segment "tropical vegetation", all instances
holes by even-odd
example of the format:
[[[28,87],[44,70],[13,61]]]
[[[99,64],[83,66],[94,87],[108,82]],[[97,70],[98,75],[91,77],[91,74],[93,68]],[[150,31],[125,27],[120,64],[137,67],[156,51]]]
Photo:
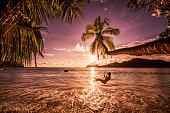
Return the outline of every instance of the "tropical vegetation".
[[[98,50],[102,51],[99,53],[103,55],[105,54],[110,55],[126,54],[131,55],[138,55],[136,56],[143,55],[161,54],[170,54],[170,8],[169,10],[170,1],[168,0],[130,0],[127,6],[137,11],[143,8],[147,8],[149,10],[147,11],[152,11],[153,15],[158,16],[163,16],[167,18],[168,20],[168,25],[166,30],[158,35],[161,38],[158,40],[154,40],[156,41],[151,42],[141,45],[133,47],[128,48],[124,48],[115,50],[110,49],[111,51],[108,50],[107,46],[106,46],[103,44],[101,44],[101,48],[100,48],[97,46],[95,46],[95,40],[92,44],[90,49],[93,55],[95,53],[94,48],[96,48],[97,52],[97,54],[99,54]],[[84,35],[83,33],[82,40],[84,41],[94,36],[94,33],[85,33]],[[87,26],[86,29],[88,28]]]
[[[170,37],[170,0],[130,0],[127,6],[133,9],[138,10],[143,9],[141,8],[146,8],[149,10],[147,11],[152,11],[153,15],[158,16],[163,16],[167,18],[168,20],[168,25],[165,31],[158,35],[161,38],[165,38]]]
[[[140,45],[132,47],[126,48],[118,49],[114,51],[108,51],[107,47],[105,46],[104,45],[105,51],[105,53],[108,55],[116,55],[123,54],[134,55],[138,56],[145,55],[162,54],[170,54],[170,37],[166,37],[168,38],[159,38],[159,39],[152,42],[150,42]]]
[[[169,10],[170,5],[170,1],[168,0],[130,0],[128,4],[128,8],[129,7],[137,11],[143,8],[147,8],[150,12],[151,10],[155,16],[163,16],[167,18],[168,20],[168,25],[165,31],[159,34],[158,36],[160,37],[159,39],[152,42],[151,42],[144,44],[133,47],[128,48],[118,49],[114,51],[108,51],[107,47],[105,45],[105,53],[109,55],[116,55],[120,54],[137,55],[137,56],[144,55],[161,54],[170,54],[170,8]]]
[[[37,55],[43,56],[43,39],[41,33],[42,30],[47,30],[43,25],[45,22],[48,26],[48,23],[55,19],[68,23],[73,24],[71,23],[79,17],[83,17],[83,12],[85,5],[94,0],[1,0],[0,3],[0,65],[2,66],[7,63],[8,65],[13,64],[21,64],[25,63],[25,65],[29,65],[34,58],[35,62],[35,66],[37,66],[36,59]],[[92,37],[96,37],[95,41],[91,44],[91,50],[92,54],[98,53],[97,54],[99,58],[99,55],[105,56],[104,48],[106,43],[110,50],[114,50],[114,45],[111,41],[111,37],[107,36],[104,36],[104,34],[115,34],[115,35],[119,34],[119,29],[108,28],[107,32],[103,33],[104,29],[99,28],[110,23],[106,17],[102,23],[101,16],[99,20],[99,16],[96,20],[95,24],[88,27],[86,27],[86,33],[83,34],[82,39],[84,41]],[[128,6],[137,10],[148,7],[147,8],[157,15],[161,15],[167,17],[168,21],[168,26],[166,30],[158,36],[165,38],[170,37],[170,32],[169,34],[170,28],[170,14],[169,10],[170,0],[130,0]],[[102,0],[96,0],[99,1],[104,1]]]
[[[37,54],[43,57],[43,39],[41,34],[41,30],[47,30],[47,29],[43,27],[43,22],[47,24],[54,19],[61,20],[59,21],[64,21],[71,24],[73,20],[77,19],[79,17],[83,17],[83,11],[88,0],[5,0],[1,0],[0,3],[0,57],[0,65],[3,66],[4,62],[8,62],[8,64],[13,64],[18,63],[16,64],[21,64],[25,63],[25,65],[27,65],[31,64],[31,60],[34,59],[35,61],[35,66],[37,66],[36,61]]]
[[[119,29],[115,29],[111,27],[109,27],[105,29],[104,30],[105,26],[105,25],[109,26],[110,20],[108,18],[104,18],[103,22],[100,15],[96,18],[96,19],[94,24],[92,25],[87,25],[86,28],[86,32],[82,34],[82,41],[85,41],[91,38],[94,38],[95,36],[95,40],[92,43],[90,47],[90,51],[93,55],[96,54],[97,54],[98,60],[100,55],[102,55],[104,58],[105,56],[105,48],[103,47],[107,46],[110,50],[115,50],[115,47],[113,42],[112,41],[112,37],[108,36],[111,35],[117,35],[121,32],[120,31]]]

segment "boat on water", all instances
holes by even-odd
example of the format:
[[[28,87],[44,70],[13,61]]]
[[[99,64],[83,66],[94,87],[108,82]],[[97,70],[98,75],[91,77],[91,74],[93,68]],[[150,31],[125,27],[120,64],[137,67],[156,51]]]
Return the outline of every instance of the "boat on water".
[[[64,70],[64,72],[69,72],[69,70]]]

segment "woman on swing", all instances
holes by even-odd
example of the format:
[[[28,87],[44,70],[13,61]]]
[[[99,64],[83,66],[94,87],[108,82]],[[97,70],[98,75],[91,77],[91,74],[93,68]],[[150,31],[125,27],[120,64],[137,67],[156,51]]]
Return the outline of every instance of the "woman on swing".
[[[100,81],[104,84],[106,84],[111,78],[111,72],[107,72],[109,73],[106,75],[104,74],[105,79],[104,80],[100,79],[96,79],[95,77],[95,81]]]

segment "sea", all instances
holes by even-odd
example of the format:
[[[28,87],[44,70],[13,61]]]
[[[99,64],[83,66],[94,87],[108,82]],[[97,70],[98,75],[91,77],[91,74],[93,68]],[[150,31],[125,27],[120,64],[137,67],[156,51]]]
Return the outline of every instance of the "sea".
[[[36,68],[15,68],[11,69],[7,68],[3,69],[0,69],[0,112],[5,113],[29,113],[27,112],[36,113],[101,113],[170,113],[170,68],[98,68],[94,67],[88,68],[49,68],[40,67]],[[111,72],[111,78],[105,85],[100,81],[95,81],[95,77],[96,78],[104,79],[104,75],[109,72]],[[64,72],[64,70],[68,70],[68,72]]]

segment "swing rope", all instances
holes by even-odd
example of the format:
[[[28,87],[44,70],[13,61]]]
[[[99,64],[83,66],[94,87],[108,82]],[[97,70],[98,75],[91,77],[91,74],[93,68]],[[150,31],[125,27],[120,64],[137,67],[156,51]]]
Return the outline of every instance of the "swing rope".
[[[104,72],[104,75],[108,73],[108,67],[105,67],[105,72]],[[106,65],[107,65],[107,61],[108,61],[108,54],[106,58]],[[107,68],[107,70],[106,69]],[[107,71],[107,72],[106,72]]]

